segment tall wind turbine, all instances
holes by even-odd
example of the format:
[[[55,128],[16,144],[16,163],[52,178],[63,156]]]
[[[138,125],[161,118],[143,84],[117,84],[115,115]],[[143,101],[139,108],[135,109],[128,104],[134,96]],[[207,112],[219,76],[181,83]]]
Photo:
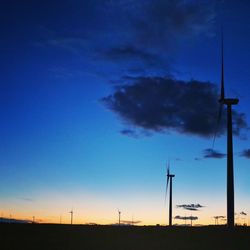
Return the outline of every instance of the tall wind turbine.
[[[169,203],[169,226],[172,226],[172,178],[176,176],[172,174],[170,174],[170,165],[168,162],[167,175],[166,191],[165,194],[165,202],[166,200],[168,188],[169,181],[170,183],[170,188]]]
[[[219,112],[218,121],[220,121],[223,108],[224,104],[226,106],[227,110],[227,226],[231,228],[234,227],[234,178],[233,157],[233,141],[232,120],[232,105],[236,105],[239,103],[239,99],[235,98],[225,98],[224,83],[224,55],[223,38],[223,34],[222,32],[221,47],[221,91],[219,100],[220,106]]]
[[[73,223],[73,209],[69,212],[71,215],[71,226]]]

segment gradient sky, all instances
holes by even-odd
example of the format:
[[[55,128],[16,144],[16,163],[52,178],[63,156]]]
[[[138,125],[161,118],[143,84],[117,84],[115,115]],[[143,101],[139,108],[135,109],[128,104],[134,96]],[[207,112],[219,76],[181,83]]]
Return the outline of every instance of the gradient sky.
[[[250,51],[250,1],[220,1],[116,0],[62,0],[24,1],[6,0],[0,3],[0,27],[1,31],[0,46],[1,55],[0,94],[0,211],[2,216],[29,219],[35,216],[40,222],[59,222],[60,216],[65,224],[70,222],[69,211],[73,208],[75,212],[75,223],[116,223],[118,216],[117,209],[122,210],[122,220],[137,220],[144,224],[166,224],[168,220],[167,208],[164,202],[166,175],[166,161],[170,160],[171,170],[176,176],[173,181],[173,205],[199,203],[206,206],[192,214],[199,217],[198,224],[212,224],[214,215],[226,215],[226,160],[224,156],[226,149],[225,127],[221,126],[213,151],[203,151],[212,147],[214,127],[202,124],[202,114],[214,110],[214,106],[207,104],[206,97],[196,96],[194,90],[204,94],[204,86],[208,87],[208,96],[215,100],[220,81],[220,28],[223,23],[225,44],[225,84],[227,97],[240,97],[240,104],[235,108],[236,126],[239,133],[234,137],[235,165],[235,212],[250,212],[250,170],[249,166],[250,148],[248,140],[250,81],[249,65]],[[179,121],[171,121],[169,111],[159,112],[163,100],[169,100],[170,106],[179,111],[173,117]],[[158,87],[168,85],[176,93],[185,93],[186,103],[166,91],[162,96]],[[188,216],[192,212],[174,207],[173,215]],[[198,83],[189,92],[190,80],[194,80]],[[147,86],[148,90],[137,92],[137,86]],[[148,95],[152,85],[155,89],[154,95]],[[216,123],[217,115],[215,111],[211,119]],[[200,118],[190,122],[191,114]],[[185,122],[189,122],[192,129],[186,127]],[[159,85],[154,85],[159,79]],[[142,103],[136,103],[138,98]]]

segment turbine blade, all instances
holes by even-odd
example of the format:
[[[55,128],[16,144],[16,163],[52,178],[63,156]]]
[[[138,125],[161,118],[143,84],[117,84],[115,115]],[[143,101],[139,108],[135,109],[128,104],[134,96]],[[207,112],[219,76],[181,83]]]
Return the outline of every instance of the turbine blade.
[[[222,115],[223,107],[223,103],[220,103],[218,114],[217,119],[217,121],[214,134],[213,140],[212,149],[214,149],[215,142],[219,129],[221,119]]]
[[[170,175],[169,165],[169,161],[168,163],[167,172],[167,179],[165,193],[165,203],[166,205],[167,193],[168,187]]]
[[[220,103],[218,115],[217,119],[217,123],[215,129],[215,131],[213,139],[212,149],[214,148],[215,140],[217,136],[221,119],[223,108],[223,106],[225,98],[224,81],[224,48],[223,31],[223,27],[221,30],[221,86],[219,102]]]
[[[169,181],[169,175],[167,175],[167,179],[165,193],[165,204],[166,206],[167,194]]]
[[[223,35],[223,31],[222,29],[221,40],[221,87],[220,98],[220,102],[224,102],[223,101],[225,98],[224,83],[224,48]]]

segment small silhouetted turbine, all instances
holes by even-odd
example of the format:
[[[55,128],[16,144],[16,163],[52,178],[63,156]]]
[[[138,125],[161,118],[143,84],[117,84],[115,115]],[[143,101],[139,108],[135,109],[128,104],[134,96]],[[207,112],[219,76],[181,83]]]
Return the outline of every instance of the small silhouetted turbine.
[[[121,218],[121,212],[118,208],[118,223],[120,226]]]
[[[167,180],[166,185],[165,196],[165,200],[166,202],[168,187],[169,182],[170,184],[169,199],[169,226],[172,226],[172,178],[176,176],[172,174],[170,174],[170,165],[168,162],[167,173]]]
[[[73,223],[73,209],[69,212],[71,215],[71,226]]]

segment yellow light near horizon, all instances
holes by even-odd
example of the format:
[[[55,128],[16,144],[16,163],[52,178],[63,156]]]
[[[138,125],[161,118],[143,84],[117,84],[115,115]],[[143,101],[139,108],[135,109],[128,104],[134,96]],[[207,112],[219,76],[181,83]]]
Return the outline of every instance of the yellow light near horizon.
[[[9,218],[11,213],[12,218],[29,220],[33,220],[34,215],[36,222],[43,223],[59,223],[70,224],[70,212],[73,207],[74,214],[73,221],[74,224],[87,224],[91,223],[102,224],[113,224],[118,223],[118,215],[116,203],[121,211],[121,220],[128,221],[142,221],[136,225],[154,225],[158,224],[163,225],[168,225],[168,207],[163,205],[162,200],[159,201],[158,197],[143,197],[136,202],[133,200],[119,200],[113,197],[107,198],[101,198],[97,195],[84,193],[76,195],[74,197],[60,193],[52,193],[38,197],[39,200],[32,202],[26,202],[15,199],[1,202],[1,216]],[[225,200],[215,200],[210,207],[206,207],[197,212],[187,211],[173,207],[173,218],[177,215],[185,216],[190,216],[191,215],[200,217],[197,221],[193,221],[193,224],[200,224],[205,225],[214,224],[214,216],[219,215],[226,215]],[[173,224],[184,224],[184,221],[178,220],[173,220]]]

